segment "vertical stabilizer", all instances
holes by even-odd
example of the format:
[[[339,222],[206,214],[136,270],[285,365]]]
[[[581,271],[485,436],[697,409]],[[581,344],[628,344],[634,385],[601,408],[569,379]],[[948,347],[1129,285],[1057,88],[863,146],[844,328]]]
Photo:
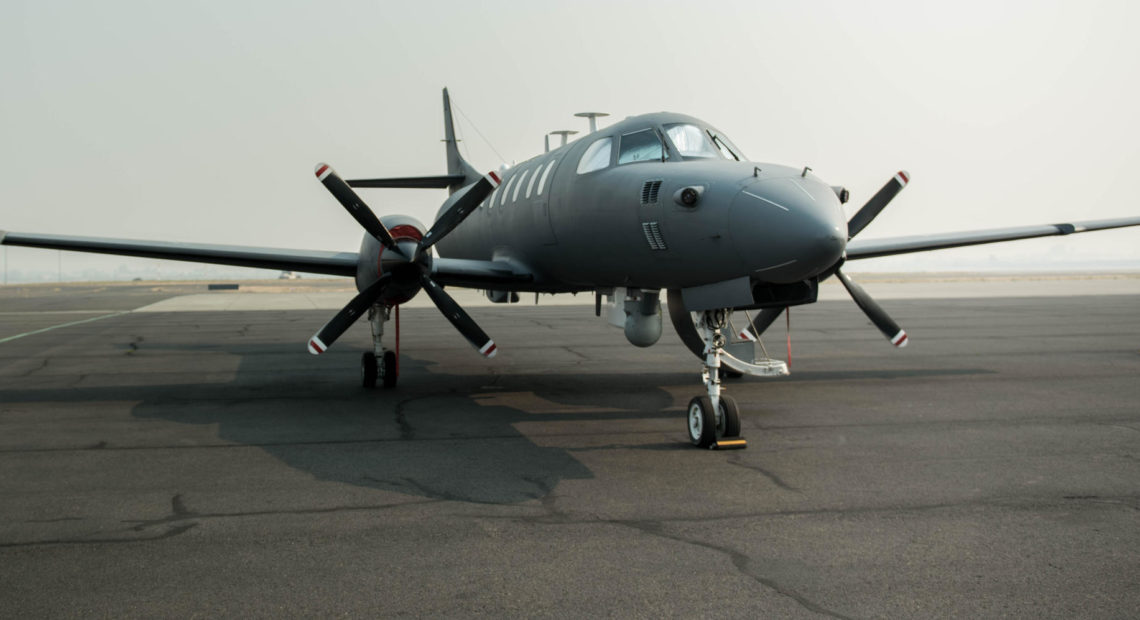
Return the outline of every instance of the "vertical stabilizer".
[[[458,141],[456,137],[448,88],[443,88],[443,97],[444,122],[448,175],[462,175],[464,179],[448,186],[449,192],[453,193],[458,189],[478,181],[482,177],[461,155],[458,148]]]

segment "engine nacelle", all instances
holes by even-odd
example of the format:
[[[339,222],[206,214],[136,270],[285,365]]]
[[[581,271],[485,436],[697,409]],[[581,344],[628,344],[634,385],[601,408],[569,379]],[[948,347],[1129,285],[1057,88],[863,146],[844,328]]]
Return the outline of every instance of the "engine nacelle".
[[[383,275],[392,275],[391,283],[386,286],[382,295],[378,302],[387,305],[393,305],[405,303],[417,294],[421,287],[419,279],[419,268],[403,259],[394,260],[389,251],[377,240],[369,234],[365,234],[361,242],[355,282],[358,291],[362,291],[375,282]],[[379,218],[401,248],[410,255],[427,229],[417,220],[409,216],[399,215],[388,215]]]
[[[662,312],[658,291],[642,291],[639,299],[627,299],[624,303],[625,314],[624,331],[627,340],[632,344],[639,347],[648,347],[656,343],[662,335]]]

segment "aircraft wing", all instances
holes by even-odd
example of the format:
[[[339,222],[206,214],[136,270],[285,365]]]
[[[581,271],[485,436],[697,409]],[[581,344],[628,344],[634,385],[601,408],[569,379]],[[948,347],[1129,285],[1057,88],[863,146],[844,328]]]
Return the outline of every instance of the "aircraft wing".
[[[493,261],[445,258],[440,257],[433,260],[431,278],[443,285],[471,288],[482,288],[494,290],[516,290],[520,285],[534,280],[533,274],[523,268],[504,261]]]
[[[921,236],[914,236],[851,241],[847,246],[847,259],[852,260],[1000,242],[1050,236],[1055,236],[1140,225],[1140,217],[1132,217],[1079,222],[950,233]]]
[[[132,240],[8,232],[0,231],[0,245],[6,245],[120,255],[289,271],[294,271],[352,277],[356,274],[358,254],[351,252],[336,252],[266,248],[242,246]]]

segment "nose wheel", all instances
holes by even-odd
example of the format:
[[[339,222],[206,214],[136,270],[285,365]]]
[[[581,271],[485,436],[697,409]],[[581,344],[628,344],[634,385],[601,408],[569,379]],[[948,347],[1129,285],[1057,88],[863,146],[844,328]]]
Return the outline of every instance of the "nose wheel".
[[[361,368],[362,387],[371,389],[376,387],[378,380],[384,388],[392,388],[396,386],[398,377],[398,364],[395,352],[387,350],[379,357],[373,352],[362,353]]]
[[[702,377],[708,394],[695,397],[689,403],[687,419],[688,432],[691,443],[699,448],[716,449],[746,448],[747,443],[740,437],[740,420],[738,407],[734,399],[721,393],[721,372],[720,354],[727,341],[721,330],[727,325],[727,310],[705,310],[701,319],[704,328],[705,350],[705,359],[702,369]]]
[[[363,352],[361,360],[361,374],[362,386],[365,388],[375,388],[378,376],[378,361],[376,355],[372,352]]]
[[[392,307],[378,305],[370,308],[368,317],[372,328],[373,340],[373,351],[363,352],[361,359],[361,378],[362,386],[368,389],[375,388],[378,381],[385,388],[394,388],[397,383],[399,372],[398,358],[399,336],[398,306],[396,310],[396,343],[397,351],[387,349],[383,344],[384,325],[392,316]]]
[[[697,396],[690,401],[688,409],[688,423],[689,439],[695,447],[706,448],[745,447],[743,446],[717,446],[718,442],[730,440],[740,441],[740,421],[738,408],[734,399],[722,395],[715,413],[710,399],[706,396]]]

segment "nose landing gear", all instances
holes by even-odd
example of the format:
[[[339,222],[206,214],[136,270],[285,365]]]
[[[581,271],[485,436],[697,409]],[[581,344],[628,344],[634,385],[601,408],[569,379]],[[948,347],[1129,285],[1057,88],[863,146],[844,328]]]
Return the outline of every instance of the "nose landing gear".
[[[378,378],[384,388],[392,388],[396,386],[399,372],[398,363],[399,335],[399,311],[397,305],[395,310],[396,318],[396,351],[390,350],[383,346],[384,323],[390,319],[393,307],[378,304],[369,309],[368,318],[371,326],[373,338],[373,351],[369,351],[362,354],[361,363],[361,371],[362,387],[367,388],[375,388]]]
[[[739,411],[734,399],[721,393],[720,375],[721,365],[720,357],[727,340],[722,330],[727,326],[727,309],[705,310],[700,318],[704,336],[705,358],[702,369],[702,378],[707,390],[707,395],[694,397],[688,407],[688,429],[690,441],[697,447],[712,449],[738,449],[747,447],[746,441],[740,437],[740,424]]]

